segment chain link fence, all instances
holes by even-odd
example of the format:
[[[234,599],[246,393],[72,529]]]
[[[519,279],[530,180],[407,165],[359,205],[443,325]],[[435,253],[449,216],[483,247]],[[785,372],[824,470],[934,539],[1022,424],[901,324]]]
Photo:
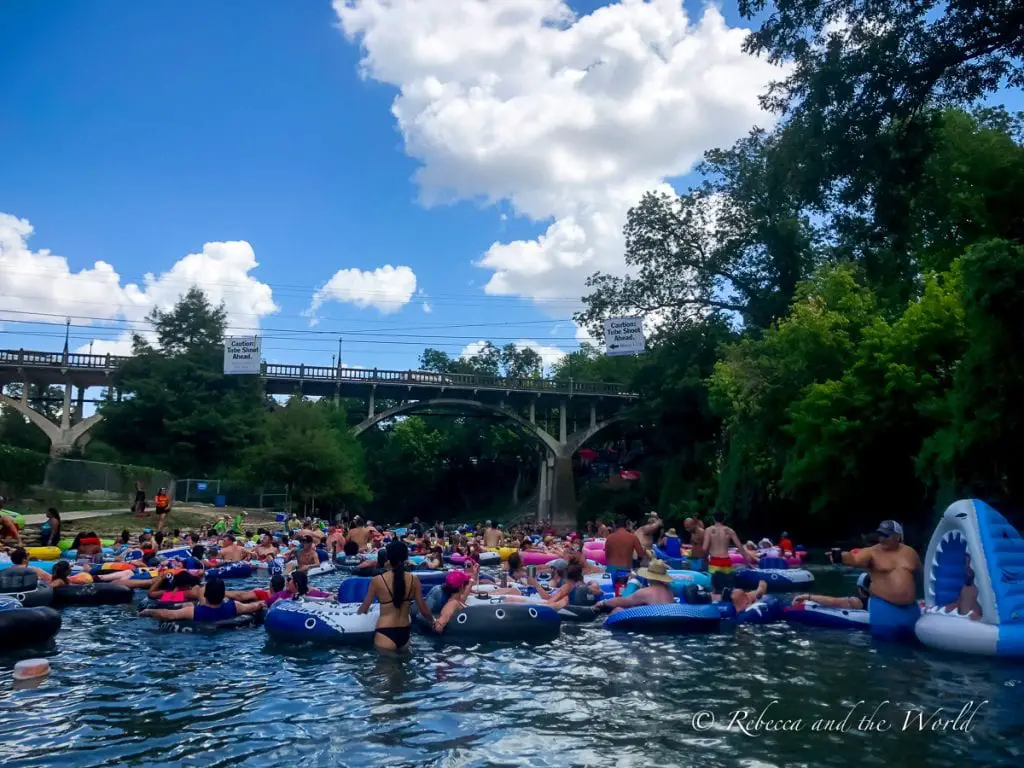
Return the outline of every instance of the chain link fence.
[[[243,482],[216,478],[187,478],[178,482],[178,502],[185,504],[206,504],[216,506],[230,506],[282,510],[290,509],[290,491],[288,486],[267,486],[260,488],[254,488],[249,484]]]
[[[76,497],[89,501],[108,502],[112,508],[124,505],[126,509],[130,507],[135,497],[136,483],[140,483],[150,499],[159,488],[165,488],[171,499],[175,498],[176,480],[171,474],[154,468],[62,458],[53,458],[47,464],[43,481],[43,488],[49,491]]]

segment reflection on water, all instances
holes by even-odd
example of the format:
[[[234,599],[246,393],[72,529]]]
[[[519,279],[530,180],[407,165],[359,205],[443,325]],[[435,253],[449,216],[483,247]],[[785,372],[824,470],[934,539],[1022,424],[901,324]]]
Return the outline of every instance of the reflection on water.
[[[5,766],[205,765],[400,766],[576,765],[655,766],[683,765],[764,767],[878,765],[978,766],[1024,764],[1024,665],[874,643],[865,635],[778,626],[741,627],[721,635],[677,637],[614,636],[597,626],[567,626],[558,641],[546,646],[447,647],[417,636],[410,658],[381,657],[371,650],[283,646],[271,643],[261,628],[203,636],[156,633],[155,622],[137,618],[129,607],[68,609],[56,645],[43,653],[52,664],[51,677],[36,689],[12,690],[12,667],[21,656],[0,655],[0,758]],[[904,729],[907,710],[955,716],[968,703],[986,701],[968,731]],[[852,574],[819,573],[819,587],[837,594],[852,590]]]

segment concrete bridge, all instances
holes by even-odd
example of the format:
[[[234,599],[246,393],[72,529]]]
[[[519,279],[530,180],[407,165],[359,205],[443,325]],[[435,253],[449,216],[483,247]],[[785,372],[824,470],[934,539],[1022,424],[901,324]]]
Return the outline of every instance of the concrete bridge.
[[[290,395],[296,393],[317,397],[362,399],[367,405],[366,416],[353,430],[356,436],[381,422],[397,416],[426,411],[467,415],[484,414],[503,418],[541,445],[538,517],[564,525],[575,524],[575,493],[571,456],[600,431],[623,418],[623,410],[636,397],[621,384],[538,378],[495,377],[477,375],[262,363],[260,377],[268,395]],[[84,418],[86,391],[91,388],[114,388],[113,373],[131,357],[22,350],[0,350],[0,388],[11,383],[23,384],[22,394],[29,392],[29,385],[63,387],[63,399],[59,425],[30,407],[25,397],[16,398],[0,393],[0,402],[18,410],[50,438],[52,455],[61,455],[88,443],[90,429],[103,418],[101,411]],[[390,406],[377,410],[378,401]],[[115,387],[113,397],[120,397]]]

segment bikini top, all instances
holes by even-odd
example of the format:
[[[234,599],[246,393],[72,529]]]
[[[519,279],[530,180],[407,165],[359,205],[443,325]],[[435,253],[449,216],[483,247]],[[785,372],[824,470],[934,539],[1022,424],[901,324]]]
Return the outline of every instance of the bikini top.
[[[379,577],[381,578],[384,585],[392,599],[388,601],[378,600],[382,604],[393,604],[393,593],[391,588],[388,584],[382,573]],[[411,585],[412,587],[411,581],[413,577],[409,576],[409,581],[406,582],[407,586],[407,597],[405,602],[411,603],[413,600]]]

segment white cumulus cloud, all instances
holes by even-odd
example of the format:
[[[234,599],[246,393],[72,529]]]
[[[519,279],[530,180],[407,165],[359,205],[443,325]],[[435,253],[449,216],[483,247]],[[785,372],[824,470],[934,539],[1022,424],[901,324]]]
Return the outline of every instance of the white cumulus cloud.
[[[398,311],[409,302],[416,291],[417,277],[408,266],[393,267],[389,264],[371,271],[362,271],[356,268],[338,270],[330,279],[314,293],[312,302],[306,313],[311,319],[311,326],[316,324],[316,312],[325,302],[332,301],[351,304],[360,308],[374,307],[384,314],[390,314]]]
[[[114,323],[121,320],[130,321],[135,328],[143,330],[145,318],[153,308],[169,310],[181,295],[194,285],[204,290],[213,304],[225,303],[230,332],[251,333],[261,318],[277,311],[270,287],[249,274],[258,266],[252,246],[246,241],[207,242],[200,252],[188,254],[162,273],[146,273],[140,283],[122,284],[122,277],[109,262],[98,261],[88,268],[73,272],[66,258],[44,249],[33,251],[27,243],[35,231],[28,220],[0,212],[0,318],[54,323],[69,316],[76,325]],[[94,339],[93,354],[128,354],[131,350],[129,331],[117,339]],[[90,344],[83,344],[78,351],[88,351]]]
[[[532,340],[524,339],[514,342],[517,349],[531,348],[541,356],[543,368],[547,371],[555,363],[563,358],[568,353],[557,347]],[[478,354],[488,344],[484,339],[467,344],[460,353],[460,358],[469,358]]]
[[[490,203],[508,200],[515,214],[550,223],[543,234],[534,239],[494,243],[476,263],[491,273],[484,291],[494,295],[523,295],[539,300],[582,296],[585,277],[595,271],[624,272],[622,228],[627,210],[645,193],[688,171],[706,148],[730,144],[756,124],[771,121],[760,109],[756,98],[781,71],[741,51],[746,29],[728,27],[717,8],[707,7],[699,19],[691,20],[680,0],[621,0],[579,17],[562,0],[333,0],[344,33],[361,44],[363,75],[399,88],[391,109],[404,138],[406,152],[422,164],[415,176],[426,204],[467,198]]]

